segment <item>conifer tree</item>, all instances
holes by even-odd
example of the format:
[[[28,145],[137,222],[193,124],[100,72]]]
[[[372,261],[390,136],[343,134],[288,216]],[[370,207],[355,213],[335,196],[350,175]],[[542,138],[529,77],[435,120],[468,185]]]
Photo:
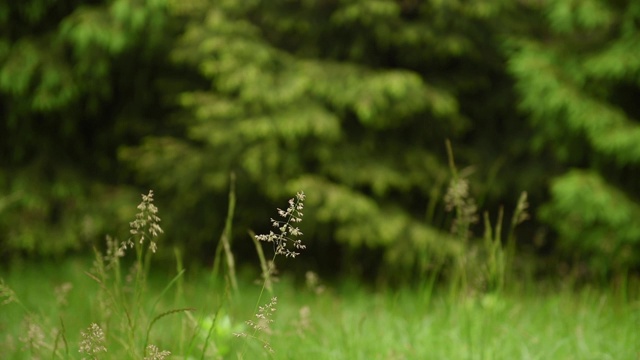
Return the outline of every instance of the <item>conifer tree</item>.
[[[531,140],[532,148],[537,156],[548,157],[555,170],[551,184],[551,198],[540,211],[539,216],[557,231],[560,247],[598,271],[605,271],[637,265],[640,260],[640,235],[637,223],[640,216],[640,208],[637,203],[640,187],[637,179],[640,169],[640,109],[637,104],[640,91],[640,5],[636,1],[560,0],[551,2],[529,3],[531,10],[540,15],[542,25],[532,28],[525,35],[511,38],[509,42],[510,55],[509,68],[516,80],[516,86],[521,98],[521,109],[528,113],[535,132]]]
[[[118,183],[127,178],[115,155],[117,147],[155,129],[149,108],[157,107],[157,91],[153,89],[152,74],[162,63],[160,53],[166,19],[164,1],[105,0],[92,2],[76,1],[25,0],[0,2],[0,98],[2,113],[0,126],[0,254],[18,250],[25,253],[50,255],[81,247],[83,240],[95,240],[102,237],[107,223],[124,214],[119,214],[118,207],[136,195]]]
[[[194,70],[202,80],[198,88],[184,91],[178,99],[185,111],[175,118],[186,130],[186,136],[150,137],[143,145],[121,152],[159,191],[172,193],[183,212],[176,223],[202,224],[199,235],[181,238],[199,244],[212,236],[211,224],[225,217],[215,199],[224,199],[231,171],[238,180],[238,193],[245,197],[244,214],[237,224],[250,218],[252,204],[275,200],[302,189],[309,195],[308,204],[314,216],[306,224],[316,236],[318,252],[335,250],[337,244],[346,248],[383,248],[387,261],[411,267],[432,257],[453,256],[461,247],[447,235],[441,200],[449,174],[444,144],[445,138],[459,138],[473,123],[462,111],[457,96],[484,81],[497,65],[488,59],[499,56],[496,46],[491,47],[491,19],[498,15],[500,6],[484,1],[460,2],[402,2],[388,1],[267,1],[229,1],[176,3],[173,11],[187,19],[183,35],[173,49],[172,57],[179,65]]]

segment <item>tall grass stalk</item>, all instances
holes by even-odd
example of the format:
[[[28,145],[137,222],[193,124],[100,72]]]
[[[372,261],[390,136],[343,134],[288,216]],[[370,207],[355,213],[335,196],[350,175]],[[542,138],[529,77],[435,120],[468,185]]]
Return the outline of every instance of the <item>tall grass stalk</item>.
[[[148,325],[144,342],[144,354],[145,358],[147,355],[147,351],[149,343],[149,337],[152,329],[155,323],[159,320],[165,317],[176,313],[193,311],[196,309],[192,308],[183,308],[179,309],[175,309],[164,312],[154,317]]]
[[[461,291],[466,292],[475,292],[479,290],[491,292],[502,292],[510,275],[514,270],[514,262],[516,249],[515,242],[515,228],[528,218],[527,209],[528,205],[526,192],[522,192],[515,207],[506,240],[503,237],[504,207],[500,207],[494,224],[492,225],[488,211],[483,213],[483,220],[484,230],[482,246],[480,249],[468,240],[472,239],[471,226],[478,221],[476,202],[471,195],[469,181],[465,178],[465,174],[457,170],[451,144],[447,139],[446,145],[451,176],[451,181],[445,197],[446,210],[455,212],[451,231],[463,245],[464,252],[456,260],[456,265],[453,280],[453,284],[450,288],[452,295]]]
[[[236,333],[238,337],[252,339],[262,344],[263,348],[270,354],[274,352],[266,338],[258,336],[259,331],[264,333],[269,331],[269,323],[273,321],[272,316],[276,309],[277,297],[273,296],[271,273],[277,257],[281,255],[287,258],[294,258],[300,254],[296,251],[307,248],[298,237],[304,235],[296,225],[302,221],[305,196],[304,192],[298,192],[295,197],[290,199],[286,210],[278,208],[278,216],[284,220],[270,219],[272,225],[278,232],[271,231],[267,234],[256,235],[250,232],[260,260],[263,280],[262,285],[254,310],[256,320],[245,321],[252,329],[251,333]],[[271,262],[267,263],[261,245],[261,241],[273,244],[274,253]],[[272,295],[270,302],[262,306],[260,306],[265,289]],[[247,341],[245,341],[239,357],[243,359],[246,352]]]
[[[238,286],[235,266],[235,262],[231,247],[233,218],[235,211],[236,200],[235,185],[235,173],[231,172],[230,175],[230,188],[228,196],[228,206],[224,229],[216,248],[212,271],[212,281],[218,278],[222,252],[224,252],[227,269],[227,278],[230,283],[234,293],[238,293]]]
[[[464,174],[459,173],[456,165],[451,143],[447,138],[446,146],[451,177],[450,183],[444,198],[445,204],[445,209],[450,212],[454,212],[454,217],[451,227],[451,231],[454,235],[462,244],[462,253],[457,255],[455,259],[455,265],[452,283],[450,290],[452,296],[465,292],[470,288],[468,269],[474,264],[469,263],[474,260],[469,252],[470,247],[469,242],[471,235],[471,226],[478,221],[477,208],[474,199],[470,196],[469,183]]]
[[[485,229],[484,236],[484,251],[487,258],[485,273],[485,278],[487,290],[494,292],[501,292],[504,288],[506,268],[505,255],[501,240],[502,224],[504,216],[504,212],[503,207],[500,207],[495,225],[492,226],[488,212],[484,212],[484,225]]]
[[[529,204],[528,201],[528,193],[524,190],[520,195],[516,204],[511,220],[509,230],[507,237],[506,254],[506,265],[508,268],[513,269],[517,249],[516,246],[516,236],[515,231],[518,225],[519,225],[530,218],[528,211]]]
[[[157,214],[159,209],[154,205],[153,190],[142,196],[142,202],[136,207],[139,211],[130,225],[130,238],[120,243],[107,236],[107,244],[106,255],[94,248],[95,256],[93,268],[88,274],[99,286],[98,298],[100,313],[99,325],[94,322],[86,332],[86,351],[91,352],[91,339],[104,331],[104,335],[110,345],[119,344],[121,350],[111,349],[111,353],[124,354],[128,357],[146,358],[149,352],[154,357],[162,357],[165,352],[148,343],[150,331],[157,320],[168,315],[186,311],[185,308],[165,311],[149,320],[161,300],[175,284],[181,281],[184,270],[178,272],[155,299],[147,309],[145,305],[148,295],[148,278],[150,270],[152,254],[156,253],[158,236],[164,232],[159,224],[161,220]],[[125,280],[122,275],[120,258],[125,257],[128,249],[135,249],[135,260]],[[146,333],[139,332],[146,328]]]
[[[257,239],[256,235],[253,231],[249,231],[249,234],[255,246],[258,256],[261,268],[261,277],[263,281],[263,287],[268,291],[270,295],[273,295],[273,291],[272,270],[271,265],[267,261],[263,251],[262,244]],[[275,261],[275,255],[274,258]]]
[[[57,332],[56,335],[56,339],[54,345],[54,350],[51,358],[54,359],[57,355],[58,340],[61,339],[63,343],[64,347],[64,353],[66,358],[70,357],[69,356],[69,348],[66,336],[66,331],[62,317],[59,318],[60,322],[60,328]]]

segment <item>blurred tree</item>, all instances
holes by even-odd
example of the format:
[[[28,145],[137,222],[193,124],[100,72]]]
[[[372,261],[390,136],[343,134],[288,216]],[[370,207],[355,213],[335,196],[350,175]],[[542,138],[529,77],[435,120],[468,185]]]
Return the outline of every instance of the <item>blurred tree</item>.
[[[117,0],[85,2],[79,1],[26,0],[0,2],[0,108],[2,113],[0,153],[0,252],[19,250],[37,254],[58,254],[81,245],[81,240],[93,240],[104,233],[106,224],[122,217],[121,200],[136,201],[125,187],[116,186],[127,176],[117,163],[116,150],[120,144],[132,143],[144,133],[153,132],[156,127],[153,110],[158,108],[158,93],[154,88],[155,77],[163,62],[162,49],[166,18],[164,0],[148,1]]]
[[[530,23],[531,27],[524,36],[512,37],[508,42],[509,68],[516,80],[516,85],[521,97],[521,108],[529,114],[534,130],[531,145],[535,154],[550,158],[552,173],[551,198],[540,211],[540,218],[557,230],[559,244],[566,254],[574,254],[580,261],[590,265],[593,270],[606,272],[613,269],[623,269],[640,263],[640,236],[638,229],[640,187],[638,181],[640,173],[640,108],[637,103],[640,93],[640,3],[635,1],[562,0],[549,2],[521,2],[528,6],[528,10],[539,14],[540,24]]]
[[[267,232],[273,205],[303,189],[308,194],[308,214],[304,226],[318,261],[384,269],[383,264],[411,270],[430,268],[435,261],[458,256],[469,249],[447,234],[452,220],[441,202],[450,177],[443,140],[451,139],[461,173],[468,176],[479,207],[491,209],[515,200],[520,190],[529,190],[531,205],[547,201],[537,216],[556,230],[560,250],[586,258],[598,269],[638,265],[639,241],[634,220],[640,211],[635,200],[640,192],[636,177],[640,159],[638,121],[638,5],[631,1],[561,0],[556,2],[472,0],[307,0],[303,1],[115,0],[75,1],[31,0],[0,3],[0,152],[0,245],[3,252],[21,250],[43,254],[62,253],[129,221],[132,183],[156,189],[168,239],[193,250],[185,254],[209,257],[224,223],[230,173],[235,173],[237,180],[236,238],[245,239],[246,228]],[[251,241],[236,242],[239,251],[253,251]]]
[[[255,1],[174,1],[172,14],[186,18],[186,30],[173,49],[172,58],[181,66],[196,70],[202,79],[199,88],[183,92],[178,99],[186,111],[175,118],[186,130],[186,135],[150,137],[140,146],[128,148],[121,153],[158,192],[174,198],[166,229],[180,229],[180,241],[187,246],[201,246],[204,240],[217,237],[216,230],[224,219],[223,206],[213,200],[224,199],[230,172],[237,174],[239,200],[237,222],[241,228],[261,226],[270,215],[261,204],[290,196],[300,189],[307,193],[310,217],[305,219],[305,228],[315,235],[314,252],[327,261],[337,258],[338,247],[382,249],[387,263],[412,269],[427,266],[435,258],[452,257],[463,249],[447,235],[441,198],[449,176],[444,149],[444,138],[460,139],[474,127],[491,126],[497,120],[491,116],[510,108],[510,102],[486,101],[494,95],[486,91],[507,78],[501,69],[504,62],[492,33],[503,6],[495,1]],[[483,103],[487,109],[476,126],[472,119]],[[472,105],[465,111],[456,97],[468,99]],[[463,148],[463,158],[475,160],[473,151]]]

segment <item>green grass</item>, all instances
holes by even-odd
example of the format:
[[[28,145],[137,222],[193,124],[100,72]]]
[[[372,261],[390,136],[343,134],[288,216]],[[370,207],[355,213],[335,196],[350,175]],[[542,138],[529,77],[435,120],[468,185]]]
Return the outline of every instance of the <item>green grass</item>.
[[[320,284],[307,274],[287,273],[280,282],[272,282],[270,265],[262,251],[262,242],[272,242],[265,247],[277,250],[271,261],[291,261],[305,248],[296,225],[301,221],[304,195],[299,193],[290,201],[288,210],[278,210],[282,221],[270,220],[278,232],[253,237],[260,260],[260,270],[245,269],[237,276],[229,241],[234,200],[231,190],[229,216],[215,258],[213,269],[185,269],[180,253],[175,251],[176,264],[155,264],[152,260],[155,249],[168,251],[155,243],[162,232],[151,192],[143,197],[136,220],[130,224],[132,237],[121,243],[108,238],[106,253],[96,252],[94,259],[68,259],[62,263],[14,262],[0,273],[0,354],[3,359],[234,359],[605,359],[640,359],[640,302],[638,289],[627,282],[606,288],[547,285],[529,280],[516,281],[508,271],[508,259],[499,237],[501,220],[496,223],[495,237],[490,230],[485,233],[485,248],[489,261],[482,262],[478,256],[459,259],[460,271],[438,287],[383,287],[374,290],[357,281],[344,279],[334,284]],[[484,279],[492,292],[481,291],[468,285]]]
[[[285,279],[275,285],[278,302],[270,335],[259,335],[269,342],[275,353],[267,353],[256,340],[234,337],[233,332],[250,331],[243,321],[251,319],[260,287],[241,277],[239,293],[229,300],[223,287],[209,283],[208,273],[194,274],[187,273],[182,296],[173,291],[167,292],[156,308],[156,315],[175,308],[194,307],[192,312],[168,315],[156,321],[150,334],[150,342],[173,354],[170,358],[180,359],[193,343],[192,359],[201,359],[204,333],[194,339],[194,324],[204,324],[203,318],[218,313],[218,319],[209,340],[208,358],[215,358],[212,351],[216,347],[228,358],[258,359],[262,358],[291,359],[638,359],[640,355],[640,301],[622,298],[613,291],[586,287],[579,291],[542,289],[534,292],[474,297],[459,294],[453,297],[446,291],[436,290],[432,295],[415,289],[373,291],[349,281],[329,286],[321,294]],[[60,329],[60,318],[64,325],[70,353],[61,358],[79,359],[80,332],[101,316],[97,306],[97,283],[84,273],[91,262],[75,260],[58,265],[23,263],[0,275],[14,290],[25,306],[40,316],[44,328]],[[25,313],[15,302],[0,307],[0,345],[3,359],[51,358],[52,350],[41,348],[31,353],[19,339],[27,334],[24,325]],[[152,275],[144,307],[149,310],[153,302],[172,276],[166,272]],[[66,282],[73,283],[65,305],[57,304],[54,288]],[[100,359],[121,359],[118,342],[108,343],[108,350]],[[50,344],[56,335],[44,330]]]

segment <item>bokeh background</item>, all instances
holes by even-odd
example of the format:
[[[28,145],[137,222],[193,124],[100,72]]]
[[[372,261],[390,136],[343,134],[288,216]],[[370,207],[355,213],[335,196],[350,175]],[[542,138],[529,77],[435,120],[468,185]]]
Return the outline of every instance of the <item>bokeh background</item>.
[[[210,266],[225,222],[231,175],[235,176],[237,204],[233,225],[233,247],[239,263],[256,263],[256,254],[246,231],[267,232],[276,206],[283,206],[298,190],[306,193],[304,266],[329,277],[350,274],[376,280],[418,277],[452,263],[463,254],[475,252],[485,228],[481,219],[472,225],[468,240],[450,234],[455,213],[447,211],[444,199],[453,177],[445,142],[449,139],[459,176],[468,181],[479,219],[486,210],[493,224],[502,206],[505,212],[504,232],[522,190],[528,193],[529,219],[515,230],[519,266],[538,276],[571,275],[601,277],[640,269],[640,2],[617,0],[469,0],[245,0],[26,0],[0,2],[0,257],[5,265],[12,259],[64,259],[102,245],[107,234],[126,239],[140,194],[154,189],[165,235],[161,242],[180,248],[188,262]]]

